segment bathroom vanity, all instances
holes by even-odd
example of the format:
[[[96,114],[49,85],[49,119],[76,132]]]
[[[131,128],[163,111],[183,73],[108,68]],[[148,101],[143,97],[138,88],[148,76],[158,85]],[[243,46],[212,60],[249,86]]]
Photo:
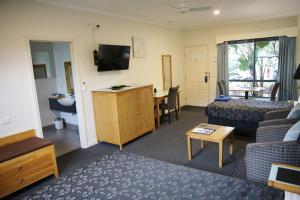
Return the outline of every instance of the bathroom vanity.
[[[51,97],[50,96],[49,101],[50,110],[52,110],[64,112],[76,114],[77,113],[76,108],[76,103],[74,100],[74,103],[70,105],[68,104],[69,105],[64,105],[59,102],[59,100],[60,98],[55,97]],[[63,97],[61,98],[65,98],[67,97]]]

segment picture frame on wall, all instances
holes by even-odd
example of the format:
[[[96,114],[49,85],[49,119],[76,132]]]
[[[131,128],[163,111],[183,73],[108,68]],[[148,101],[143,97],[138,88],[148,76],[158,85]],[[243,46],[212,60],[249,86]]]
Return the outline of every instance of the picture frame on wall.
[[[145,56],[145,42],[143,38],[134,36],[132,38],[133,53],[133,57],[136,58],[144,58]]]

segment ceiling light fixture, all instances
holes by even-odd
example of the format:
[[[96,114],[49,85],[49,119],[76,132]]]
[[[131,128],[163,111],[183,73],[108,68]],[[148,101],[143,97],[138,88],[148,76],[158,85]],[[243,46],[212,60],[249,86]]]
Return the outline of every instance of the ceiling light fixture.
[[[220,10],[214,10],[213,13],[215,15],[219,15],[220,14]]]

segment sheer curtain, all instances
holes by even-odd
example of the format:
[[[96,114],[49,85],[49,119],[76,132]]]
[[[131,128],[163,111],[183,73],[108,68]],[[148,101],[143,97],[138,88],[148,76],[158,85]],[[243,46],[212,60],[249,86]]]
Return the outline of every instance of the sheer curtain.
[[[218,50],[217,57],[217,81],[219,81],[224,80],[226,84],[226,96],[230,95],[229,94],[229,84],[228,79],[229,81],[228,74],[228,44],[229,43],[225,42],[217,45]],[[219,96],[219,90],[217,85],[217,92],[217,96]]]
[[[281,101],[285,101],[297,98],[296,81],[292,78],[295,71],[296,65],[296,39],[295,37],[291,37],[281,36],[283,37],[279,37],[279,73],[280,77],[279,100]]]

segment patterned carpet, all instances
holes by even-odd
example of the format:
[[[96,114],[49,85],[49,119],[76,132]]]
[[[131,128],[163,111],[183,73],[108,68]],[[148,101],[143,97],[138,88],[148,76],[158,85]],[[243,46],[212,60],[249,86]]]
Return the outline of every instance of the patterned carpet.
[[[217,199],[240,200],[253,199],[257,200],[262,199],[282,199],[282,193],[263,185],[243,180],[194,169],[148,158],[131,153],[116,151],[117,152],[100,157],[86,166],[59,178],[55,181],[46,185],[41,188],[26,194],[20,199],[118,199],[178,199],[219,200]]]

